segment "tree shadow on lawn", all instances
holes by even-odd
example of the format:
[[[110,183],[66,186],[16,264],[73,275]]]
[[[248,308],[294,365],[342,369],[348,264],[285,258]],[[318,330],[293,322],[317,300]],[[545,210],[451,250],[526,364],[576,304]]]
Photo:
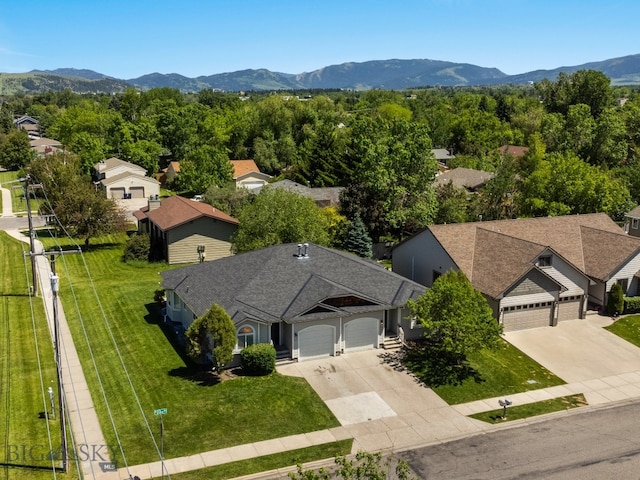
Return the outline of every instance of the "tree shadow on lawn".
[[[179,377],[202,386],[211,386],[220,383],[222,380],[218,374],[211,369],[211,365],[199,365],[193,362],[187,355],[185,346],[186,342],[182,325],[178,323],[167,321],[165,323],[161,305],[155,302],[144,304],[148,313],[144,317],[145,321],[150,325],[157,325],[164,335],[167,341],[185,364],[184,366],[175,368],[168,372],[168,376]]]
[[[479,372],[472,367],[466,358],[443,350],[438,347],[425,343],[413,343],[404,348],[402,362],[420,381],[432,388],[448,385],[454,386],[461,385],[464,381],[471,379],[478,384],[485,381]]]

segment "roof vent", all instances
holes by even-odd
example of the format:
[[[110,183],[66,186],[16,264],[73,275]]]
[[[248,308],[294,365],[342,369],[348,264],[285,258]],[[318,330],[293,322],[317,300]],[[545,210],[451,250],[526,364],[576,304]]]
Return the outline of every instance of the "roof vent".
[[[307,258],[309,257],[309,246],[308,242],[303,244],[298,244],[297,247],[297,254],[295,255],[298,259]]]

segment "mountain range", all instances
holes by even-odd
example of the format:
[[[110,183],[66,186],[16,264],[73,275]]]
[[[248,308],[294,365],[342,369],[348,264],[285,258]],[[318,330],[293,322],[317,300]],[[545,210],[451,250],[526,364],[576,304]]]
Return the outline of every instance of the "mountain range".
[[[460,86],[513,85],[537,82],[545,78],[553,81],[560,72],[570,73],[584,69],[600,70],[611,79],[612,85],[640,85],[640,54],[628,56],[574,66],[559,67],[552,70],[538,70],[516,75],[508,75],[495,68],[489,68],[463,63],[424,59],[403,60],[395,59],[370,61],[358,63],[352,62],[328,66],[314,71],[297,74],[274,72],[264,69],[251,69],[191,78],[175,73],[167,74],[153,73],[130,79],[118,79],[87,69],[61,68],[54,70],[36,70],[20,74],[0,73],[0,94],[31,93],[68,88],[79,93],[115,93],[132,86],[144,90],[160,87],[176,88],[184,92],[195,92],[205,89],[228,91],[308,90],[313,89],[341,89],[364,90],[377,88],[398,90],[431,86]]]

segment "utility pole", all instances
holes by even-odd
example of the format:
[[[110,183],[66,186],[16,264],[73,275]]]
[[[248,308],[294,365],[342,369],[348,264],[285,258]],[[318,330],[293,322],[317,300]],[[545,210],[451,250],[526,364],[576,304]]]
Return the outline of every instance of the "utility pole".
[[[32,274],[32,292],[33,296],[37,296],[38,292],[37,274],[34,243],[34,239],[35,231],[34,233],[32,218],[30,204],[30,193],[29,188],[31,184],[31,179],[30,175],[26,175],[24,179],[25,184],[24,187],[24,192],[26,201],[26,205],[28,221],[30,251]]]
[[[61,447],[62,467],[64,472],[68,473],[68,453],[65,410],[66,406],[64,391],[62,372],[61,343],[60,327],[59,323],[58,306],[59,278],[56,272],[56,255],[71,253],[81,253],[80,249],[76,250],[66,251],[59,250],[55,251],[43,252],[42,255],[49,255],[51,269],[50,278],[50,282],[52,294],[52,304],[54,331],[54,348],[58,382],[59,412],[61,439]]]

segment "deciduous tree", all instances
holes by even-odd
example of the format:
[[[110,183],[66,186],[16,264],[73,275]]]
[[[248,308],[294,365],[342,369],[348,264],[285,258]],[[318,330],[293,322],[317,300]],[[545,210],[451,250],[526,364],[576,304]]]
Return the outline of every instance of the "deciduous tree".
[[[408,305],[412,313],[423,325],[426,339],[443,351],[448,353],[459,363],[463,362],[470,353],[484,349],[491,349],[496,347],[499,343],[502,327],[495,319],[485,297],[479,291],[475,290],[462,271],[450,270],[435,280],[432,286],[416,301],[409,300]]]
[[[329,242],[328,227],[326,218],[312,200],[292,192],[282,189],[265,186],[252,202],[243,207],[238,216],[239,227],[232,241],[233,249],[236,253],[240,253],[283,243],[311,242],[326,246]]]

